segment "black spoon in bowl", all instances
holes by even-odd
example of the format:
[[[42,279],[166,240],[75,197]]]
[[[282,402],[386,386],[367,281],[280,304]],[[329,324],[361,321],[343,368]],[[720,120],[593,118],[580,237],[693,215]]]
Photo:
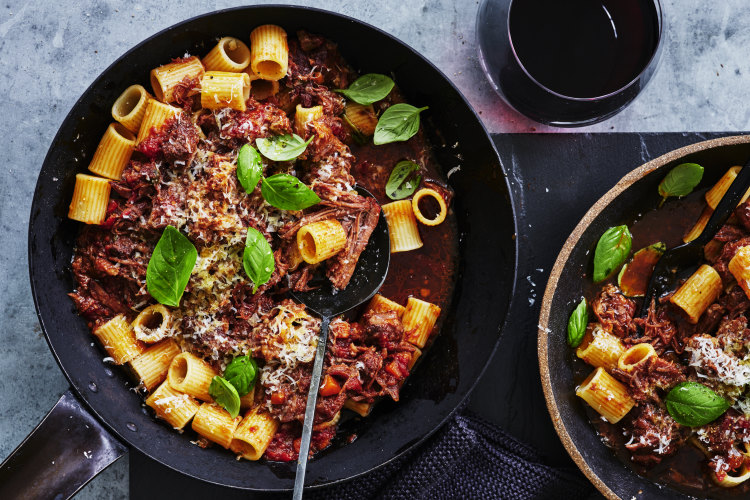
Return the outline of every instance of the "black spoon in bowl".
[[[291,292],[293,298],[304,304],[311,310],[321,316],[320,330],[307,400],[295,480],[293,499],[298,500],[302,498],[306,468],[313,425],[315,410],[326,349],[328,329],[331,318],[354,308],[372,298],[385,281],[390,261],[390,239],[387,223],[381,210],[378,222],[370,237],[367,245],[361,254],[349,284],[342,290],[335,289],[327,279],[319,288],[305,292]],[[359,195],[375,198],[370,192],[358,186]]]
[[[701,234],[692,241],[673,248],[664,253],[655,265],[638,317],[645,317],[653,299],[657,299],[675,288],[679,281],[687,278],[698,269],[704,246],[712,240],[714,236],[737,206],[750,185],[750,159],[742,168],[713,212]]]

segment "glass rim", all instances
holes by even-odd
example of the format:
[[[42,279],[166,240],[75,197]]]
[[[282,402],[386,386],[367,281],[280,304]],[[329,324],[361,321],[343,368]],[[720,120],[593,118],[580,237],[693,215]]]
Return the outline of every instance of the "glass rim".
[[[660,0],[649,0],[654,4],[657,9],[658,27],[658,35],[656,45],[648,61],[633,79],[628,82],[614,91],[604,95],[589,97],[578,97],[568,96],[555,91],[540,82],[533,76],[530,73],[520,59],[513,42],[510,30],[510,18],[513,5],[517,0],[509,0],[507,14],[507,18],[506,22],[509,45],[514,59],[526,76],[541,89],[559,98],[571,101],[582,102],[600,101],[609,98],[622,92],[633,85],[643,74],[652,63],[659,52],[663,40],[664,20],[664,12]]]

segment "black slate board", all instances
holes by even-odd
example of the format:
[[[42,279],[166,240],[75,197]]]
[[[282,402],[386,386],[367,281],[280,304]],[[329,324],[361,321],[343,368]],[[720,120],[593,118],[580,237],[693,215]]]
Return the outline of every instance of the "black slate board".
[[[566,238],[590,206],[628,172],[648,161],[679,147],[733,133],[632,133],[566,134],[506,134],[493,137],[510,179],[518,219],[519,257],[518,286],[503,335],[503,343],[471,397],[470,409],[486,419],[496,423],[511,434],[538,449],[550,465],[574,466],[555,434],[543,398],[536,353],[537,325],[540,305],[549,272]],[[220,495],[222,499],[282,498],[278,495],[254,495],[223,487],[214,486],[186,477],[147,458],[136,451],[129,453],[130,467],[130,493],[132,499],[163,498],[202,498]]]

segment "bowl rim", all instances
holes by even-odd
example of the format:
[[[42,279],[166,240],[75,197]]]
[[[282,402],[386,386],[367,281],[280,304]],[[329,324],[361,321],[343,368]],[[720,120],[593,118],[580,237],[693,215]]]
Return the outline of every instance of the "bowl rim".
[[[549,276],[542,302],[538,325],[537,350],[540,374],[546,405],[556,432],[569,455],[579,468],[600,493],[610,500],[622,500],[619,496],[593,471],[567,431],[562,419],[551,383],[551,375],[547,361],[549,349],[549,321],[552,301],[563,270],[573,250],[588,227],[610,203],[633,184],[653,172],[679,159],[691,154],[724,146],[750,143],[750,135],[735,135],[703,141],[682,147],[662,155],[636,168],[625,175],[586,212],[566,240],[560,251]]]

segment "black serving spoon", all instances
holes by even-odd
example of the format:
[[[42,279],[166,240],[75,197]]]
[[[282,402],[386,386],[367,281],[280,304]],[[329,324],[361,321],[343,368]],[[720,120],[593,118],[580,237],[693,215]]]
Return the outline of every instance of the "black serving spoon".
[[[349,284],[343,290],[336,290],[327,279],[319,288],[304,292],[291,292],[292,296],[311,310],[321,316],[320,330],[307,400],[293,495],[294,500],[302,499],[306,468],[315,411],[327,342],[328,328],[331,318],[354,308],[373,297],[385,280],[390,262],[390,241],[387,223],[382,212],[378,222],[370,237],[367,245],[361,254]],[[358,186],[357,190],[362,196],[374,197],[370,192]]]
[[[645,317],[653,299],[657,298],[674,289],[679,281],[685,279],[698,269],[704,246],[712,240],[714,236],[737,206],[750,185],[750,159],[742,168],[713,212],[700,236],[689,242],[670,249],[662,255],[655,266],[639,313],[639,317]]]

